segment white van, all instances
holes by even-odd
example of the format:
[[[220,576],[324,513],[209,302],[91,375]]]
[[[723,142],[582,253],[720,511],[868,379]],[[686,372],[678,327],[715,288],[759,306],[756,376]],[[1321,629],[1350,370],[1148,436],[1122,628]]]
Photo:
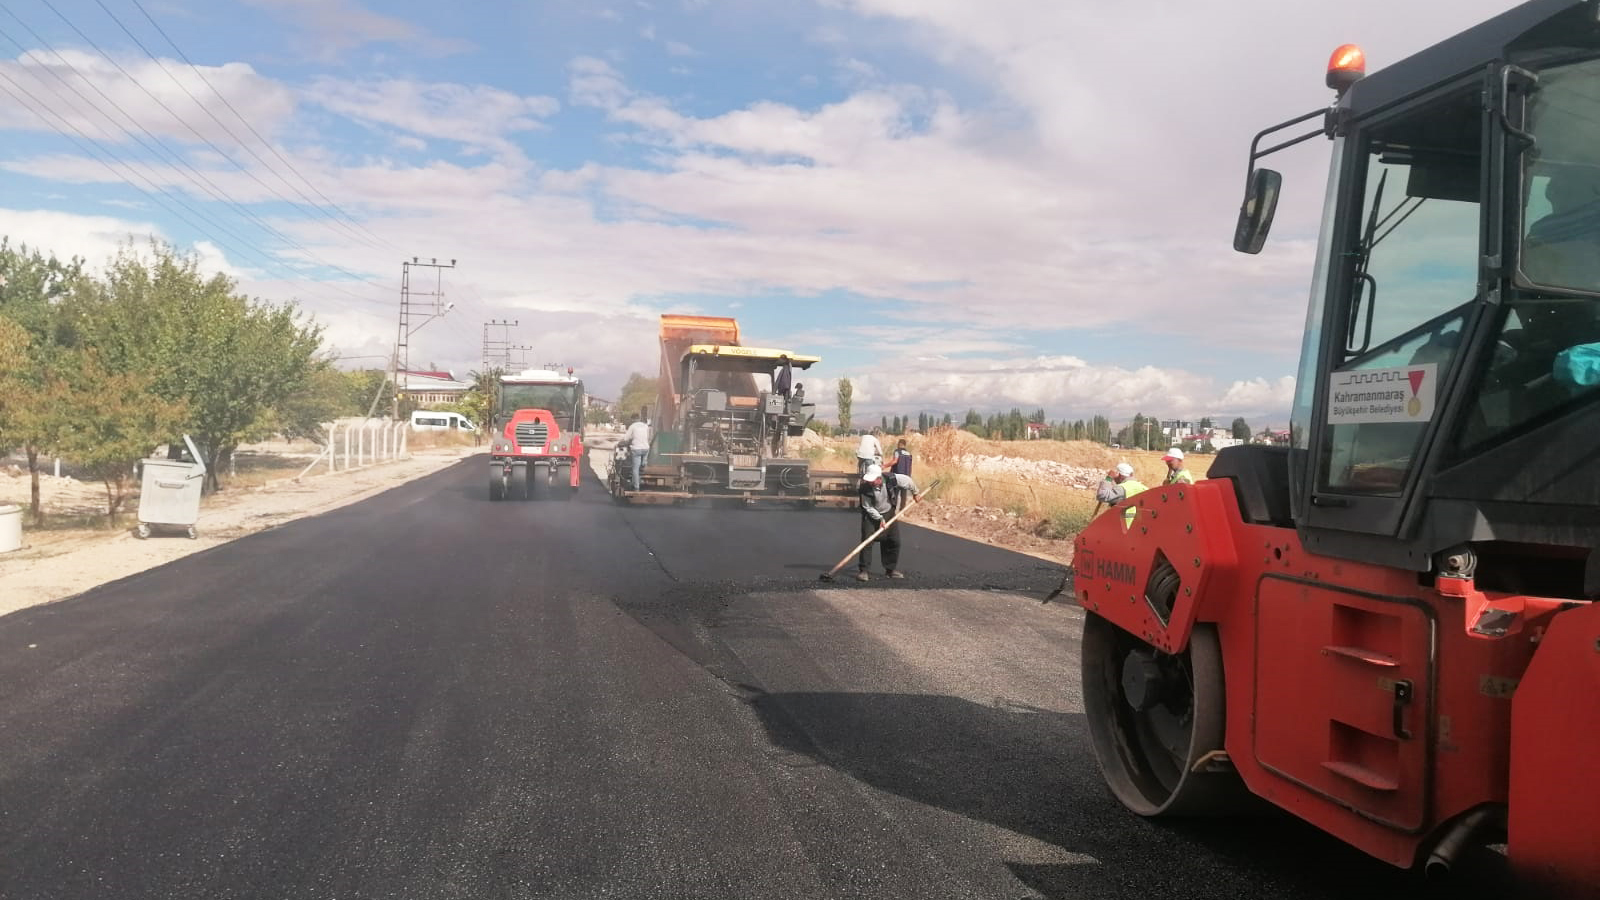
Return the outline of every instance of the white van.
[[[413,431],[454,431],[471,432],[476,431],[476,426],[459,413],[439,411],[419,410],[413,412],[410,425]]]

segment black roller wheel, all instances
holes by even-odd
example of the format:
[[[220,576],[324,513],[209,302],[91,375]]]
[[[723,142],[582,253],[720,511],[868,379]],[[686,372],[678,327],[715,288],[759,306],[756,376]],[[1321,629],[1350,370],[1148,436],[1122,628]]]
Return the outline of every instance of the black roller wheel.
[[[1204,816],[1245,812],[1254,802],[1235,772],[1211,755],[1224,748],[1225,720],[1224,687],[1220,643],[1214,626],[1196,625],[1186,649],[1178,655],[1165,654],[1093,613],[1086,615],[1081,646],[1083,698],[1093,748],[1109,789],[1126,808],[1142,816]]]
[[[571,483],[571,475],[570,470],[563,470],[553,482],[551,492],[553,499],[560,501],[570,501],[577,491],[577,487]]]
[[[490,476],[489,485],[489,499],[493,502],[499,502],[506,498],[506,479],[504,474],[496,474]]]
[[[525,500],[530,499],[529,471],[527,466],[517,466],[512,468],[510,473],[508,491],[512,500]]]

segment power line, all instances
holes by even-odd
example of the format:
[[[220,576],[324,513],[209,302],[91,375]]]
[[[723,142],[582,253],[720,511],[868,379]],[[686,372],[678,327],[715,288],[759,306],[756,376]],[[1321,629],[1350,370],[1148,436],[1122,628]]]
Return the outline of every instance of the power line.
[[[130,0],[136,8],[177,54],[238,120],[292,172],[308,187],[344,218],[373,238],[395,250],[400,250],[374,233],[362,223],[352,217],[335,202],[329,198],[281,153],[271,142],[267,141],[215,86],[148,12],[139,0]]]
[[[84,82],[130,123],[131,128],[119,124],[97,104],[52,67],[46,65],[41,67],[79,98],[87,108],[102,118],[113,128],[121,131],[144,148],[159,156],[164,152],[166,156],[193,174],[184,178],[217,201],[234,208],[253,221],[266,232],[333,269],[340,270],[271,225],[246,207],[226,196],[218,186],[154,135],[150,135],[150,142],[146,141],[137,122],[97,85],[80,71],[46,40],[8,8],[0,4],[0,9],[20,25],[71,72]],[[219,229],[241,241],[245,239],[195,208],[184,204],[186,208],[203,217]],[[0,36],[25,53],[28,49],[3,29],[0,29]],[[72,102],[52,86],[52,91],[72,108]],[[184,202],[162,186],[161,191],[180,203]],[[361,280],[355,273],[344,272],[352,277]],[[88,140],[92,140],[79,129],[78,133]],[[148,180],[154,187],[157,176]],[[155,173],[154,169],[146,167],[147,171]]]
[[[192,100],[199,109],[219,127],[268,172],[272,173],[283,185],[311,205],[312,209],[342,228],[351,236],[367,244],[367,239],[333,215],[304,192],[284,178],[280,172],[264,159],[246,142],[235,132],[224,123],[180,80],[173,74],[164,61],[155,55],[102,0],[95,0],[96,3],[139,48],[162,70],[164,74]],[[195,68],[196,73],[231,110],[231,104],[217,92],[214,86]],[[375,235],[371,235],[372,239],[379,242],[370,245],[381,249],[381,243]],[[238,113],[234,109],[234,115],[238,117]],[[258,139],[265,141],[257,134]],[[190,63],[191,68],[195,67]]]
[[[207,233],[207,228],[185,215],[184,209],[202,218],[239,240],[237,235],[171,193],[169,189],[156,184],[114,153],[93,146],[93,139],[61,115],[48,108],[8,74],[0,69],[0,78],[12,86],[0,85],[1,90],[108,171],[120,182],[128,184],[193,229],[242,258],[249,258],[253,254],[270,268],[282,268],[290,272],[281,262],[252,249],[242,249],[215,235]],[[335,284],[324,282],[307,282],[339,290],[367,303],[386,305],[381,301],[345,291]],[[139,186],[135,181],[142,181],[154,190],[170,197],[177,207],[171,205],[156,194]],[[118,171],[117,166],[122,166],[127,172]],[[51,117],[55,118],[61,125],[52,122]],[[68,128],[79,136],[69,134]]]
[[[139,79],[135,77],[69,19],[49,0],[40,0],[46,7],[122,74],[126,77],[148,97],[159,106],[175,121],[237,168],[245,175],[273,196],[304,214],[307,212],[302,205],[286,197],[266,183],[257,175],[245,167],[209,138],[202,134],[191,124],[146,87]],[[339,271],[338,267],[328,264],[332,268]],[[232,137],[232,132],[224,128]],[[169,71],[167,76],[172,77]]]

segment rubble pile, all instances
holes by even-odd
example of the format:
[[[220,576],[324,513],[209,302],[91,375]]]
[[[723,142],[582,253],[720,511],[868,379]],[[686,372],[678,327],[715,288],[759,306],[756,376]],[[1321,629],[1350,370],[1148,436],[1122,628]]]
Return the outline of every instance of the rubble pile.
[[[1105,471],[1048,460],[1030,460],[1013,457],[969,454],[959,458],[959,466],[980,474],[1009,475],[1024,481],[1034,481],[1071,488],[1094,489],[1105,476]]]

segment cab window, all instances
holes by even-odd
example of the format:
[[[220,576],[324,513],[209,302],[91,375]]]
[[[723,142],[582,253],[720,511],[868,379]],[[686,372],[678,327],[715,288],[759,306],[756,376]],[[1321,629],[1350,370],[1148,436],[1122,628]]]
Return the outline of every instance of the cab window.
[[[1359,214],[1351,217],[1344,241],[1345,286],[1334,322],[1343,335],[1333,350],[1322,452],[1320,490],[1393,496],[1401,491],[1434,410],[1437,393],[1456,357],[1466,313],[1478,292],[1481,113],[1469,92],[1416,112],[1369,128],[1363,136],[1358,170]]]

